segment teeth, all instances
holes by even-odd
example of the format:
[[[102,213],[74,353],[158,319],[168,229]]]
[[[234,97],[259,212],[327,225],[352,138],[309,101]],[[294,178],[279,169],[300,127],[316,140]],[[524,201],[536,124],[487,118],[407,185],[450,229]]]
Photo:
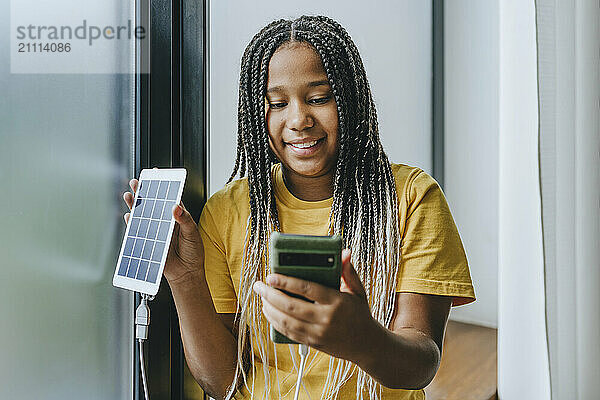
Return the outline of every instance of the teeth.
[[[302,149],[311,147],[315,145],[318,141],[319,140],[316,140],[314,141],[302,143],[290,144],[294,147]]]

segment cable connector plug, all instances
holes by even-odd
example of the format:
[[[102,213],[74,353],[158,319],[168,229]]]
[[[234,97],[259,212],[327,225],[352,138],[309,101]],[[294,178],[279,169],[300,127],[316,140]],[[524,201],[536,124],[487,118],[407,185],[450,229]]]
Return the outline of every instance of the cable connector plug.
[[[146,340],[148,337],[148,333],[150,321],[150,310],[148,304],[149,296],[144,294],[143,293],[141,301],[139,305],[136,310],[135,322],[136,328],[136,339],[141,340]]]
[[[308,355],[309,347],[309,346],[304,344],[300,344],[299,347],[299,352],[300,356],[306,357]]]

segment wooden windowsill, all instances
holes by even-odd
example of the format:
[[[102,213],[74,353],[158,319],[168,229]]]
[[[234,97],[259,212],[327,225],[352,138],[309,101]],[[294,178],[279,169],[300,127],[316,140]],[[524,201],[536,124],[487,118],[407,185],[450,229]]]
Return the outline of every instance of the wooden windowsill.
[[[425,390],[427,400],[497,400],[497,329],[488,328],[449,320],[444,340],[443,353],[440,367],[433,381]]]

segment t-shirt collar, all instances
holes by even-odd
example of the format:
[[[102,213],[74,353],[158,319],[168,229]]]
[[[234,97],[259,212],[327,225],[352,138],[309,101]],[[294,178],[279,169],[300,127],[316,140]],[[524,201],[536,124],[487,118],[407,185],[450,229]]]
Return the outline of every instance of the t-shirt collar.
[[[272,171],[274,178],[274,186],[276,199],[288,207],[300,209],[309,209],[330,208],[333,201],[333,197],[317,201],[306,201],[298,198],[291,193],[286,186],[283,179],[283,173],[281,164],[278,163],[272,166]]]

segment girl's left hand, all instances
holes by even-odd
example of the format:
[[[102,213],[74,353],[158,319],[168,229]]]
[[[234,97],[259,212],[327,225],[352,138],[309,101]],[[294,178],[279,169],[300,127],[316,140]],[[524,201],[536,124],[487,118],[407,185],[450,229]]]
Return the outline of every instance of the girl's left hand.
[[[266,278],[267,285],[259,281],[255,283],[253,288],[262,298],[264,315],[274,328],[289,338],[336,357],[358,362],[362,348],[367,343],[372,329],[377,326],[377,321],[372,317],[364,288],[359,277],[350,262],[350,249],[342,251],[342,283],[339,291],[313,282],[273,273]],[[314,301],[314,303],[292,297],[277,289],[282,289]]]

